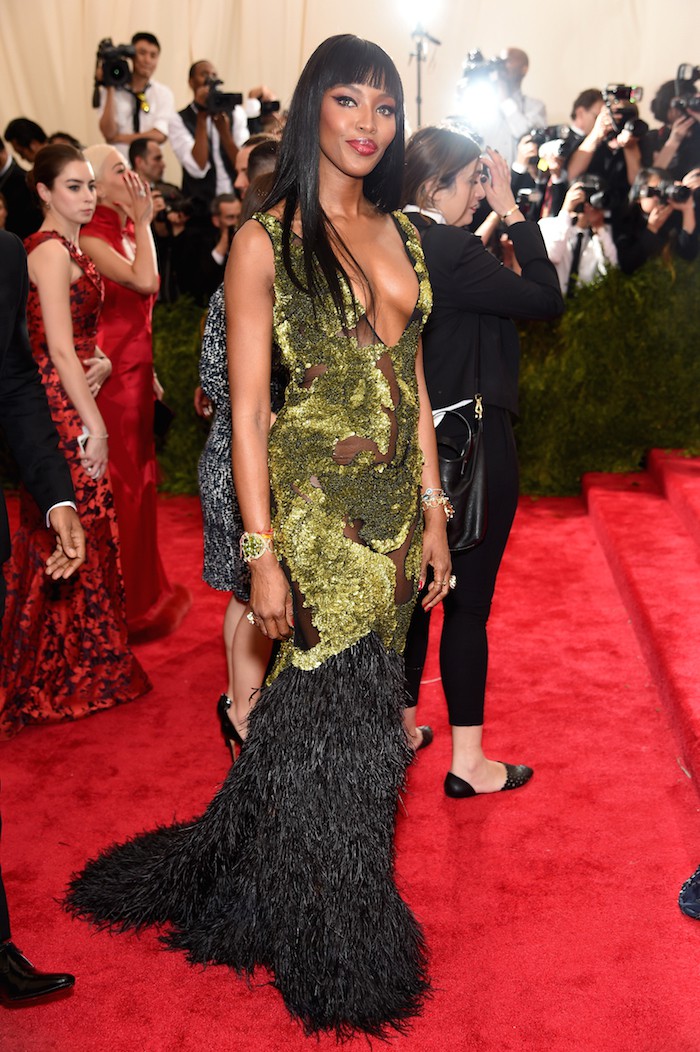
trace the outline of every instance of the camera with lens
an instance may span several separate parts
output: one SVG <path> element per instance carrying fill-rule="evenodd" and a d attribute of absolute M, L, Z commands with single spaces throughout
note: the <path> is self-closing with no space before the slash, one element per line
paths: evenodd
<path fill-rule="evenodd" d="M 97 52 L 97 65 L 101 64 L 102 78 L 101 84 L 105 87 L 127 85 L 131 79 L 131 68 L 128 60 L 134 59 L 136 49 L 131 45 L 124 44 L 114 45 L 110 37 L 99 41 Z"/>
<path fill-rule="evenodd" d="M 674 97 L 671 102 L 671 106 L 686 114 L 690 111 L 700 114 L 700 95 L 696 94 L 685 95 Z"/>
<path fill-rule="evenodd" d="M 658 198 L 659 204 L 664 205 L 671 203 L 684 203 L 690 198 L 692 191 L 689 187 L 675 183 L 669 180 L 661 180 L 657 185 L 653 186 L 648 185 L 640 188 L 639 193 L 639 198 Z"/>
<path fill-rule="evenodd" d="M 605 180 L 600 177 L 593 174 L 587 173 L 576 179 L 575 183 L 581 186 L 585 195 L 585 201 L 575 206 L 574 211 L 582 215 L 585 209 L 585 204 L 589 204 L 593 208 L 600 210 L 604 210 L 609 203 L 606 196 L 607 184 Z"/>
<path fill-rule="evenodd" d="M 700 114 L 700 95 L 695 90 L 695 82 L 700 79 L 700 67 L 696 67 L 691 64 L 681 64 L 678 68 L 675 80 L 675 87 L 676 95 L 671 101 L 671 106 L 682 112 L 686 116 L 691 112 Z"/>
<path fill-rule="evenodd" d="M 206 102 L 206 113 L 212 116 L 222 113 L 228 113 L 230 116 L 236 106 L 242 105 L 244 96 L 240 93 L 229 93 L 220 91 L 219 86 L 224 82 L 220 79 L 208 77 L 205 83 L 209 90 Z"/>
<path fill-rule="evenodd" d="M 571 130 L 568 125 L 551 125 L 543 128 L 533 128 L 527 134 L 532 142 L 536 144 L 539 148 L 547 142 L 557 140 L 566 140 Z"/>
<path fill-rule="evenodd" d="M 274 113 L 279 112 L 280 108 L 280 104 L 279 100 L 262 100 L 261 98 L 260 103 L 261 108 L 260 115 L 262 117 L 268 116 Z"/>
<path fill-rule="evenodd" d="M 129 62 L 135 55 L 135 49 L 132 45 L 124 44 L 114 45 L 111 38 L 104 38 L 98 44 L 96 60 L 96 69 L 100 69 L 101 80 L 96 74 L 92 100 L 92 108 L 98 108 L 100 104 L 100 87 L 116 87 L 128 85 L 131 81 L 132 71 Z"/>
<path fill-rule="evenodd" d="M 482 78 L 489 79 L 493 79 L 501 74 L 505 68 L 505 60 L 497 57 L 490 59 L 486 59 L 480 49 L 474 49 L 469 51 L 462 68 L 462 80 L 464 81 Z"/>
<path fill-rule="evenodd" d="M 539 218 L 544 197 L 544 192 L 540 186 L 524 187 L 519 188 L 515 196 L 516 204 L 526 220 L 532 221 L 536 222 Z"/>
<path fill-rule="evenodd" d="M 648 124 L 638 117 L 637 103 L 643 98 L 643 89 L 639 86 L 611 83 L 606 86 L 602 93 L 605 104 L 613 124 L 613 129 L 606 134 L 606 142 L 614 139 L 623 131 L 627 131 L 637 139 L 642 137 L 649 131 Z"/>

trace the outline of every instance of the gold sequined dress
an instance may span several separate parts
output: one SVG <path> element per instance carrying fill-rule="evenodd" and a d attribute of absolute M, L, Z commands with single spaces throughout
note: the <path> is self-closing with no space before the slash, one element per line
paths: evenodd
<path fill-rule="evenodd" d="M 428 989 L 422 933 L 393 880 L 393 834 L 397 800 L 412 753 L 401 725 L 405 694 L 401 655 L 417 589 L 421 539 L 418 404 L 415 363 L 419 336 L 431 306 L 431 294 L 420 246 L 412 224 L 398 212 L 393 217 L 417 276 L 416 306 L 397 345 L 385 346 L 347 288 L 345 325 L 341 325 L 330 295 L 312 300 L 292 283 L 282 260 L 282 226 L 272 215 L 255 216 L 270 236 L 275 256 L 274 338 L 290 377 L 283 406 L 269 436 L 269 461 L 276 549 L 293 590 L 295 626 L 250 717 L 247 743 L 217 796 L 198 820 L 146 833 L 99 855 L 70 884 L 67 908 L 101 926 L 120 928 L 169 925 L 163 939 L 198 963 L 225 963 L 242 973 L 267 966 L 289 1009 L 309 1033 L 331 1030 L 342 1038 L 358 1030 L 378 1035 L 399 1029 L 418 1011 Z M 301 265 L 301 242 L 291 242 L 292 263 Z"/>

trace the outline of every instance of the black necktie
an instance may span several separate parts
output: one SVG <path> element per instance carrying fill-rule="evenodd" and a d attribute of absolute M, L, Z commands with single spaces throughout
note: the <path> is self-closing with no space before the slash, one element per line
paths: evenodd
<path fill-rule="evenodd" d="M 578 284 L 579 272 L 579 267 L 582 250 L 582 244 L 584 236 L 584 231 L 579 231 L 576 236 L 576 242 L 573 251 L 572 260 L 567 289 L 567 296 L 571 296 L 574 292 Z"/>

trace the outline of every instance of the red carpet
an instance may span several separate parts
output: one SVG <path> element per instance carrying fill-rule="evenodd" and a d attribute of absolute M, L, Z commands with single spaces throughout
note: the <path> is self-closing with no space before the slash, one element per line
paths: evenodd
<path fill-rule="evenodd" d="M 397 1052 L 693 1052 L 700 1050 L 699 972 L 700 924 L 683 917 L 675 904 L 679 886 L 700 861 L 700 827 L 696 790 L 679 763 L 679 748 L 583 502 L 575 499 L 523 500 L 499 583 L 492 619 L 487 748 L 494 757 L 533 764 L 536 777 L 522 791 L 462 801 L 445 799 L 441 785 L 449 760 L 449 737 L 434 657 L 427 669 L 420 716 L 435 727 L 436 742 L 414 765 L 398 833 L 398 875 L 402 889 L 426 928 L 435 995 L 408 1035 L 391 1042 Z M 69 725 L 29 729 L 1 746 L 4 872 L 16 941 L 40 966 L 63 967 L 77 973 L 75 992 L 60 1003 L 0 1012 L 0 1048 L 5 1052 L 274 1052 L 336 1048 L 334 1041 L 308 1042 L 288 1017 L 277 994 L 261 979 L 250 987 L 221 968 L 191 969 L 180 955 L 162 951 L 152 931 L 139 937 L 98 934 L 65 916 L 55 903 L 71 871 L 107 842 L 176 817 L 185 819 L 201 810 L 226 772 L 226 756 L 214 722 L 214 703 L 225 680 L 219 628 L 226 599 L 201 584 L 198 501 L 175 497 L 161 501 L 161 533 L 168 575 L 193 590 L 193 608 L 174 637 L 137 648 L 156 689 L 136 703 Z M 683 570 L 698 586 L 697 561 Z M 697 649 L 698 626 L 688 645 Z M 677 582 L 664 581 L 671 596 Z M 349 1047 L 368 1048 L 360 1038 Z"/>

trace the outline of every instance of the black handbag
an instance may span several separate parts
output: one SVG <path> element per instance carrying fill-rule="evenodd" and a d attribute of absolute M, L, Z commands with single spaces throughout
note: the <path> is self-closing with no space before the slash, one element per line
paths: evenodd
<path fill-rule="evenodd" d="M 159 439 L 164 439 L 175 417 L 175 413 L 162 399 L 154 398 L 154 407 L 153 428 L 155 437 Z"/>
<path fill-rule="evenodd" d="M 483 444 L 483 409 L 482 396 L 478 393 L 475 397 L 475 422 L 473 426 L 461 412 L 446 409 L 445 414 L 458 418 L 466 433 L 466 438 L 460 443 L 448 436 L 437 435 L 438 455 L 441 486 L 449 498 L 454 509 L 454 514 L 447 524 L 447 537 L 450 550 L 455 552 L 467 551 L 477 546 L 484 538 L 487 526 L 487 498 L 485 452 Z"/>

